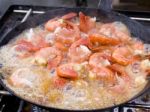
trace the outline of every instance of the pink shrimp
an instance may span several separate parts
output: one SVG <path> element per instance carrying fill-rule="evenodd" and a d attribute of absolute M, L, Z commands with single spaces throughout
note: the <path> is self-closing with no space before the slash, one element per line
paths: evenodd
<path fill-rule="evenodd" d="M 15 70 L 11 76 L 10 75 L 9 80 L 10 84 L 14 85 L 16 87 L 33 87 L 37 84 L 41 84 L 39 83 L 39 79 L 43 78 L 41 76 L 43 75 L 35 73 L 28 68 L 21 68 L 16 70 Z M 36 79 L 38 80 L 35 80 Z"/>
<path fill-rule="evenodd" d="M 52 84 L 53 84 L 55 88 L 63 88 L 68 82 L 68 80 L 64 78 L 58 76 L 54 76 L 53 78 L 52 76 Z"/>
<path fill-rule="evenodd" d="M 80 23 L 79 26 L 81 31 L 86 32 L 90 31 L 91 30 L 96 27 L 96 20 L 93 19 L 88 16 L 85 16 L 81 11 L 79 14 Z"/>
<path fill-rule="evenodd" d="M 71 12 L 61 17 L 63 19 L 71 19 L 77 16 L 77 13 L 73 12 Z"/>
<path fill-rule="evenodd" d="M 60 62 L 62 58 L 61 52 L 57 49 L 53 47 L 47 47 L 45 48 L 44 48 L 40 50 L 35 53 L 35 62 L 40 65 L 47 65 L 47 68 L 50 69 L 57 66 Z"/>
<path fill-rule="evenodd" d="M 14 49 L 18 52 L 20 52 L 18 56 L 19 58 L 23 58 L 31 56 L 33 53 L 41 49 L 42 48 L 51 46 L 50 45 L 50 44 L 46 42 L 44 38 L 40 35 L 35 35 L 30 39 L 32 40 L 23 39 L 19 39 L 14 47 L 16 48 Z"/>
<path fill-rule="evenodd" d="M 69 49 L 68 55 L 72 63 L 73 62 L 81 62 L 86 61 L 91 54 L 91 51 L 86 47 L 88 43 L 88 40 L 83 38 L 80 39 L 72 44 L 70 48 Z"/>
<path fill-rule="evenodd" d="M 114 61 L 122 65 L 127 65 L 132 62 L 132 58 L 133 60 L 132 56 L 132 52 L 129 50 L 131 49 L 129 49 L 125 46 L 121 46 L 123 47 L 117 47 L 116 50 L 114 50 L 113 54 L 112 52 L 112 57 Z"/>
<path fill-rule="evenodd" d="M 113 46 L 117 45 L 121 43 L 118 39 L 114 38 L 110 38 L 102 34 L 98 34 L 96 33 L 94 34 L 90 34 L 88 38 L 89 40 L 89 44 L 88 45 L 91 50 L 95 51 L 99 51 L 107 49 L 110 49 L 113 48 L 107 45 L 113 45 Z"/>
<path fill-rule="evenodd" d="M 43 71 L 41 73 L 41 69 L 40 72 L 36 69 L 37 70 L 31 70 L 28 68 L 18 68 L 20 69 L 15 70 L 9 78 L 8 80 L 10 84 L 14 86 L 15 87 L 20 88 L 24 88 L 25 86 L 25 88 L 29 87 L 27 88 L 33 89 L 33 88 L 39 91 L 40 93 L 45 94 L 48 92 L 50 83 L 50 78 L 47 72 Z"/>
<path fill-rule="evenodd" d="M 73 79 L 77 79 L 78 78 L 78 74 L 74 69 L 74 65 L 76 64 L 72 63 L 68 63 L 70 64 L 65 64 L 61 65 L 58 67 L 57 68 L 57 75 L 61 77 Z"/>
<path fill-rule="evenodd" d="M 100 80 L 105 84 L 110 84 L 111 85 L 115 83 L 115 75 L 114 74 L 109 68 L 105 67 L 96 67 L 93 69 L 93 73 L 95 73 L 98 80 Z"/>
<path fill-rule="evenodd" d="M 21 50 L 25 50 L 30 52 L 34 52 L 42 48 L 50 46 L 50 44 L 46 42 L 44 38 L 40 35 L 35 35 L 30 39 L 32 40 L 23 39 L 19 39 L 16 44 L 19 46 L 15 49 L 19 51 Z"/>
<path fill-rule="evenodd" d="M 111 55 L 107 53 L 94 53 L 94 54 L 90 56 L 89 63 L 90 66 L 95 67 L 100 67 L 110 65 L 111 57 Z M 110 60 L 110 61 L 109 62 L 109 60 Z"/>
<path fill-rule="evenodd" d="M 45 24 L 45 29 L 49 31 L 53 31 L 58 27 L 59 27 L 63 24 L 61 20 L 60 22 L 58 18 L 55 18 L 50 20 Z M 76 16 L 77 16 L 77 14 L 73 12 L 72 12 L 70 13 L 69 13 L 61 17 L 60 18 L 60 19 L 65 20 L 70 19 Z"/>
<path fill-rule="evenodd" d="M 117 93 L 121 93 L 125 92 L 125 88 L 127 84 L 129 87 L 131 83 L 131 79 L 130 76 L 125 72 L 127 71 L 125 71 L 123 66 L 116 64 L 114 64 L 107 67 L 109 68 L 116 73 L 117 76 L 116 77 L 117 83 L 112 87 L 110 87 L 111 90 L 117 92 Z"/>
<path fill-rule="evenodd" d="M 117 38 L 121 39 L 119 40 L 124 43 L 129 42 L 130 38 L 131 39 L 129 35 L 129 34 L 124 31 L 120 30 L 121 28 L 120 29 L 117 27 L 116 26 L 114 23 L 109 23 L 107 24 L 103 24 L 100 29 L 99 32 L 100 33 L 105 35 L 109 37 L 112 37 L 117 39 Z"/>
<path fill-rule="evenodd" d="M 62 27 L 58 27 L 56 31 L 55 30 L 56 37 L 56 41 L 64 44 L 72 44 L 72 43 L 80 38 L 80 32 L 78 26 L 72 22 L 66 20 L 65 22 L 64 20 L 64 23 Z"/>

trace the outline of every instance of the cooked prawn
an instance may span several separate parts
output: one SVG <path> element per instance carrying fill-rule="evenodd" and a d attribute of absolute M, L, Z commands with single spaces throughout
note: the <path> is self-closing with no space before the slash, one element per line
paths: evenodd
<path fill-rule="evenodd" d="M 101 33 L 109 37 L 112 37 L 118 39 L 122 42 L 124 43 L 129 42 L 130 38 L 131 39 L 128 33 L 126 33 L 126 31 L 119 30 L 122 28 L 119 29 L 119 27 L 116 27 L 116 25 L 112 23 L 107 23 L 109 24 L 103 24 L 100 29 L 99 32 L 100 33 Z"/>
<path fill-rule="evenodd" d="M 49 31 L 53 31 L 58 27 L 60 27 L 63 23 L 64 20 L 70 19 L 76 16 L 77 14 L 72 12 L 70 13 L 69 13 L 61 17 L 60 19 L 56 18 L 49 20 L 45 25 L 45 29 Z"/>
<path fill-rule="evenodd" d="M 54 76 L 52 79 L 52 83 L 53 83 L 55 88 L 62 88 L 67 84 L 68 80 L 64 78 L 58 76 Z"/>
<path fill-rule="evenodd" d="M 107 53 L 108 54 L 104 53 L 94 53 L 94 54 L 90 56 L 89 61 L 89 65 L 93 67 L 99 67 L 106 66 L 111 64 L 109 60 L 111 60 L 111 55 Z"/>
<path fill-rule="evenodd" d="M 36 52 L 35 55 L 34 62 L 40 65 L 47 65 L 47 68 L 50 69 L 57 66 L 61 61 L 62 57 L 61 52 L 57 49 L 53 47 L 47 47 L 45 48 L 44 48 Z"/>
<path fill-rule="evenodd" d="M 82 38 L 72 44 L 70 48 L 69 49 L 68 55 L 72 63 L 73 62 L 82 62 L 87 60 L 91 53 L 92 52 L 88 49 L 87 44 L 88 46 L 88 40 L 85 38 L 86 39 Z"/>
<path fill-rule="evenodd" d="M 65 22 L 64 20 L 64 25 L 62 27 L 58 27 L 54 33 L 56 34 L 56 41 L 59 42 L 63 43 L 64 44 L 72 44 L 72 43 L 80 38 L 80 32 L 78 26 L 72 22 L 66 20 Z"/>
<path fill-rule="evenodd" d="M 59 42 L 55 42 L 54 46 L 60 50 L 63 51 L 67 51 L 68 50 L 68 46 L 66 46 L 63 44 Z"/>
<path fill-rule="evenodd" d="M 99 80 L 100 80 L 105 84 L 110 84 L 111 85 L 115 83 L 115 76 L 113 72 L 109 69 L 106 67 L 95 67 L 93 70 L 93 71 L 96 75 Z"/>
<path fill-rule="evenodd" d="M 77 16 L 77 13 L 73 12 L 71 12 L 61 17 L 63 19 L 71 19 Z"/>
<path fill-rule="evenodd" d="M 89 48 L 95 51 L 99 50 L 106 49 L 108 48 L 109 50 L 109 46 L 103 46 L 106 45 L 116 45 L 120 44 L 120 41 L 119 40 L 115 38 L 111 38 L 101 34 L 90 34 L 88 40 L 89 38 Z"/>
<path fill-rule="evenodd" d="M 131 61 L 132 63 L 132 51 L 131 53 L 130 49 L 126 48 L 128 47 L 122 46 L 121 47 L 117 47 L 112 54 L 112 58 L 115 59 L 113 60 L 122 65 L 128 65 Z"/>
<path fill-rule="evenodd" d="M 31 80 L 35 78 L 35 76 L 30 74 L 34 74 L 30 71 L 28 70 L 30 69 L 25 68 L 23 69 L 19 69 L 13 73 L 9 79 L 9 80 L 11 83 L 12 84 L 17 87 L 26 86 L 32 87 L 33 86 L 33 82 L 32 81 L 34 80 Z M 28 74 L 25 74 L 26 73 Z"/>
<path fill-rule="evenodd" d="M 24 39 L 20 39 L 19 41 L 18 39 L 16 50 L 19 51 L 27 51 L 31 52 L 36 51 L 39 49 L 30 42 Z"/>
<path fill-rule="evenodd" d="M 17 42 L 18 47 L 15 49 L 19 51 L 24 50 L 31 52 L 34 52 L 42 48 L 50 46 L 50 44 L 46 42 L 44 38 L 39 35 L 35 35 L 34 38 L 33 36 L 31 40 L 21 39 L 20 38 Z"/>
<path fill-rule="evenodd" d="M 46 71 L 40 71 L 40 72 L 37 70 L 32 71 L 28 68 L 22 68 L 15 70 L 11 76 L 9 78 L 9 83 L 13 85 L 14 87 L 27 88 L 25 87 L 31 88 L 35 88 L 41 93 L 45 94 L 47 93 L 49 89 L 50 79 Z"/>
<path fill-rule="evenodd" d="M 109 68 L 115 72 L 118 74 L 116 75 L 118 75 L 126 81 L 129 82 L 130 81 L 130 77 L 129 76 L 124 69 L 124 67 L 120 65 L 116 64 L 113 64 L 107 67 Z"/>
<path fill-rule="evenodd" d="M 90 31 L 91 30 L 96 27 L 96 20 L 92 18 L 88 17 L 90 16 L 85 16 L 81 11 L 79 14 L 79 19 L 80 23 L 79 26 L 81 31 L 86 32 Z"/>
<path fill-rule="evenodd" d="M 58 67 L 57 68 L 57 75 L 61 77 L 67 78 L 74 79 L 78 78 L 78 73 L 77 72 L 74 68 L 74 63 L 68 63 L 70 64 L 65 64 L 61 65 Z"/>
<path fill-rule="evenodd" d="M 125 71 L 123 66 L 116 64 L 114 64 L 107 67 L 109 68 L 115 72 L 116 74 L 117 84 L 114 85 L 116 86 L 111 87 L 111 90 L 116 92 L 120 93 L 124 92 L 125 87 L 128 83 L 130 85 L 131 84 L 131 80 L 130 76 L 125 72 L 127 71 Z"/>

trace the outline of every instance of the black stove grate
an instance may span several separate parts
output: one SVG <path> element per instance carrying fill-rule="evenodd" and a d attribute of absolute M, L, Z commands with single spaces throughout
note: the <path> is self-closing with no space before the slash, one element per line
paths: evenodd
<path fill-rule="evenodd" d="M 56 9 L 61 8 L 63 7 L 49 7 L 33 6 L 15 5 L 14 5 L 10 7 L 0 20 L 0 39 L 1 39 L 13 28 L 20 23 L 26 21 L 26 19 L 35 15 L 37 15 L 45 13 L 46 11 Z M 47 110 L 45 110 L 33 105 L 29 105 L 28 103 L 21 101 L 15 97 L 10 94 L 1 87 L 0 88 L 0 112 L 30 112 L 28 111 L 35 112 L 50 112 Z M 145 94 L 139 98 L 124 105 L 125 106 L 118 107 L 114 109 L 110 110 L 110 112 L 150 112 L 150 92 L 149 90 L 147 94 Z M 149 16 L 139 16 L 143 14 L 139 14 L 138 16 L 138 13 L 132 12 L 128 13 L 124 11 L 120 11 L 133 19 L 137 20 L 148 27 L 150 30 L 150 18 L 147 17 Z M 85 3 L 83 3 L 79 0 L 78 6 L 82 4 L 85 5 Z M 86 1 L 87 0 L 83 1 L 86 2 Z"/>

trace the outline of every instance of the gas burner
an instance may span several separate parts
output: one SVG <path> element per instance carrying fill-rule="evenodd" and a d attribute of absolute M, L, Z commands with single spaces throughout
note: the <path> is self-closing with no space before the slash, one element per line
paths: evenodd
<path fill-rule="evenodd" d="M 32 111 L 30 112 L 51 112 L 45 109 L 39 108 L 41 107 L 35 106 L 33 104 L 32 108 Z"/>

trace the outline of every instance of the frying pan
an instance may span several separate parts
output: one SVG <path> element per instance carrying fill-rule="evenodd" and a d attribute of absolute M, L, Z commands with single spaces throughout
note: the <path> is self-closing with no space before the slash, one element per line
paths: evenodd
<path fill-rule="evenodd" d="M 101 9 L 83 8 L 60 8 L 62 9 L 58 9 L 50 11 L 42 15 L 38 16 L 36 16 L 27 20 L 27 21 L 22 23 L 18 25 L 14 28 L 3 38 L 1 38 L 0 42 L 0 46 L 7 44 L 8 42 L 16 36 L 18 35 L 26 29 L 31 28 L 33 28 L 39 25 L 44 23 L 50 19 L 55 17 L 58 16 L 62 16 L 66 14 L 66 13 L 73 12 L 79 13 L 81 11 L 87 15 L 91 16 L 95 16 L 99 22 L 100 21 L 106 23 L 115 21 L 119 21 L 124 23 L 128 28 L 133 36 L 142 40 L 143 40 L 144 43 L 150 43 L 150 37 L 149 39 L 150 33 L 146 28 L 139 23 L 135 21 L 130 19 L 124 15 L 112 11 L 108 11 Z M 144 89 L 135 96 L 130 99 L 129 100 L 118 105 L 116 105 L 106 108 L 99 109 L 85 110 L 69 110 L 51 107 L 47 107 L 47 106 L 36 103 L 33 101 L 27 100 L 20 96 L 19 96 L 10 88 L 4 83 L 4 79 L 3 74 L 0 74 L 0 82 L 2 86 L 12 94 L 21 99 L 33 104 L 49 110 L 52 111 L 65 111 L 63 112 L 72 111 L 87 111 L 91 112 L 96 111 L 103 111 L 109 109 L 116 108 L 114 107 L 122 105 L 125 103 L 132 100 L 146 92 L 150 87 L 150 81 L 148 81 L 148 82 Z"/>

